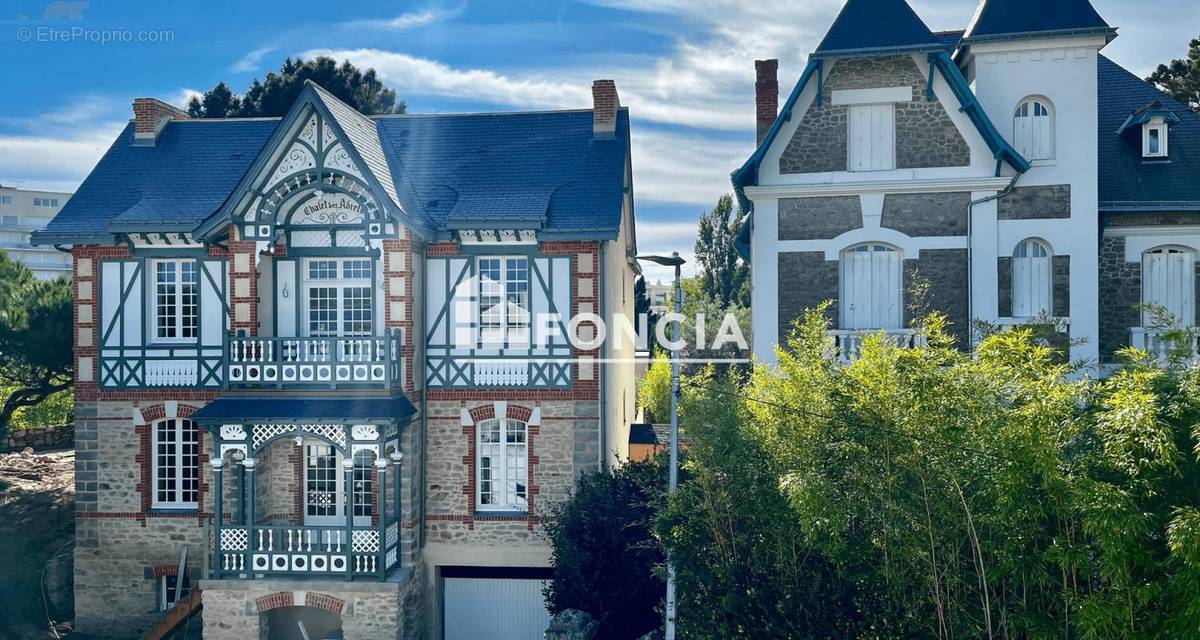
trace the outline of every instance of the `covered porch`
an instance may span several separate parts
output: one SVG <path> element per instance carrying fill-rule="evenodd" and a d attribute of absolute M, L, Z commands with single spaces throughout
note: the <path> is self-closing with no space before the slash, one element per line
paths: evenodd
<path fill-rule="evenodd" d="M 403 503 L 401 433 L 416 410 L 404 396 L 350 397 L 232 396 L 220 398 L 193 414 L 193 419 L 210 430 L 215 445 L 211 460 L 214 496 L 213 552 L 210 573 L 212 579 L 254 579 L 278 576 L 386 580 L 404 557 L 401 534 Z M 282 519 L 271 506 L 271 491 L 286 493 L 286 501 L 275 496 L 274 502 L 294 502 L 295 508 Z M 295 475 L 279 472 L 281 465 L 294 465 Z M 261 464 L 268 459 L 275 463 L 269 467 Z"/>

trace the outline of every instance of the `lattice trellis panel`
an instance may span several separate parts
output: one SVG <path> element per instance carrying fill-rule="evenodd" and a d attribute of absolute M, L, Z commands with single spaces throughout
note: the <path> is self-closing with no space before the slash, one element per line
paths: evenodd
<path fill-rule="evenodd" d="M 235 529 L 226 528 L 221 530 L 221 550 L 231 552 L 246 551 L 248 544 L 248 537 L 247 530 L 239 528 Z"/>
<path fill-rule="evenodd" d="M 396 546 L 398 539 L 398 526 L 394 523 L 388 526 L 385 532 L 385 548 L 390 548 Z"/>
<path fill-rule="evenodd" d="M 352 552 L 357 553 L 375 553 L 379 551 L 379 533 L 375 530 L 354 530 L 352 533 Z"/>

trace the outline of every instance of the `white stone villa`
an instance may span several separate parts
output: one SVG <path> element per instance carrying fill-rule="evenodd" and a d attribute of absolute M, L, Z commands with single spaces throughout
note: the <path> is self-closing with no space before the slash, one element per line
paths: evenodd
<path fill-rule="evenodd" d="M 740 202 L 753 216 L 740 240 L 753 265 L 754 354 L 766 363 L 804 309 L 832 300 L 831 320 L 840 356 L 852 359 L 864 332 L 884 331 L 905 345 L 921 339 L 909 326 L 908 293 L 916 277 L 930 283 L 931 306 L 947 315 L 961 345 L 967 346 L 975 320 L 998 326 L 1051 318 L 1070 334 L 1072 358 L 1103 365 L 1124 345 L 1162 348 L 1145 304 L 1164 308 L 1184 326 L 1197 325 L 1197 256 L 1200 251 L 1200 115 L 1106 58 L 1101 51 L 1117 34 L 1086 0 L 984 0 L 964 31 L 933 33 L 903 0 L 848 0 L 780 109 L 775 60 L 758 62 L 757 105 L 759 145 L 733 178 Z"/>

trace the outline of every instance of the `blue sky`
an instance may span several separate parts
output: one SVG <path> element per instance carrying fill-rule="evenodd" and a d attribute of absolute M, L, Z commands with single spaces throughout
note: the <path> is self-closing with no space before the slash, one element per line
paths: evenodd
<path fill-rule="evenodd" d="M 728 188 L 728 174 L 753 150 L 753 59 L 780 57 L 780 81 L 786 93 L 843 0 L 766 1 L 724 0 L 436 0 L 432 2 L 241 1 L 167 2 L 98 0 L 71 2 L 8 0 L 0 11 L 0 53 L 5 61 L 5 99 L 0 102 L 0 185 L 71 190 L 78 185 L 129 117 L 134 96 L 155 96 L 177 104 L 223 79 L 239 91 L 289 55 L 329 54 L 378 71 L 416 113 L 590 107 L 590 81 L 612 77 L 634 120 L 634 160 L 639 246 L 644 252 L 678 250 L 691 257 L 696 216 Z M 1200 3 L 1190 0 L 1094 0 L 1099 12 L 1122 32 L 1104 53 L 1141 76 L 1161 62 L 1182 55 L 1200 25 Z M 913 6 L 934 30 L 964 27 L 975 10 L 974 0 L 915 0 Z M 48 29 L 69 31 L 67 37 L 53 38 Z M 143 30 L 159 42 L 138 42 Z M 134 41 L 99 43 L 105 36 Z"/>

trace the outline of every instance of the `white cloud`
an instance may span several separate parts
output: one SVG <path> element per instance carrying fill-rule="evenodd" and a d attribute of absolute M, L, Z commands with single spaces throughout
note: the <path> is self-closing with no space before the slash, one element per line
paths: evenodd
<path fill-rule="evenodd" d="M 5 184 L 15 183 L 25 188 L 41 188 L 57 190 L 74 190 L 110 146 L 124 126 L 124 121 L 96 124 L 92 129 L 63 132 L 48 128 L 49 133 L 41 135 L 35 134 L 0 135 L 0 173 Z"/>
<path fill-rule="evenodd" d="M 263 46 L 249 52 L 231 66 L 231 71 L 235 73 L 245 73 L 257 71 L 264 56 L 272 51 L 276 50 L 276 46 Z"/>
<path fill-rule="evenodd" d="M 369 19 L 357 20 L 341 23 L 345 27 L 388 31 L 401 31 L 426 26 L 441 21 L 451 19 L 460 15 L 467 5 L 465 1 L 456 6 L 447 8 L 433 7 L 418 11 L 403 13 L 391 18 Z"/>
<path fill-rule="evenodd" d="M 194 89 L 182 87 L 173 94 L 160 98 L 169 104 L 186 110 L 188 104 L 193 97 L 203 99 L 203 93 Z"/>
<path fill-rule="evenodd" d="M 730 191 L 730 172 L 742 163 L 750 151 L 752 140 L 740 141 L 721 141 L 699 135 L 689 135 L 635 127 L 632 138 L 632 160 L 634 172 L 634 189 L 639 200 L 696 204 L 705 208 L 711 207 L 719 196 Z"/>

